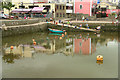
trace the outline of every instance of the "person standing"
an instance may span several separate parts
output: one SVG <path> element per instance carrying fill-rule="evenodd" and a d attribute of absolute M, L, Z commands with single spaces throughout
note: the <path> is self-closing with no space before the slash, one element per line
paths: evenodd
<path fill-rule="evenodd" d="M 81 23 L 79 28 L 83 27 L 82 26 L 82 25 Z"/>
<path fill-rule="evenodd" d="M 89 30 L 89 25 L 87 24 L 86 25 L 86 26 Z"/>
<path fill-rule="evenodd" d="M 83 15 L 82 19 L 84 22 L 85 17 Z"/>

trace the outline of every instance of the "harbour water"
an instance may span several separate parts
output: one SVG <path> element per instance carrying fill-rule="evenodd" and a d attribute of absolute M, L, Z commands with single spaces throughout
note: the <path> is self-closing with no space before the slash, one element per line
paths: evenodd
<path fill-rule="evenodd" d="M 118 76 L 118 33 L 116 32 L 111 32 L 113 33 L 107 32 L 102 33 L 84 32 L 70 32 L 72 33 L 67 33 L 67 35 L 54 34 L 46 33 L 38 33 L 28 34 L 16 36 L 4 37 L 2 41 L 3 52 L 2 57 L 3 61 L 2 62 L 2 66 L 3 70 L 2 75 L 3 78 L 117 78 Z M 102 55 L 104 60 L 103 59 L 103 63 L 101 62 L 96 62 L 96 56 L 98 55 Z"/>

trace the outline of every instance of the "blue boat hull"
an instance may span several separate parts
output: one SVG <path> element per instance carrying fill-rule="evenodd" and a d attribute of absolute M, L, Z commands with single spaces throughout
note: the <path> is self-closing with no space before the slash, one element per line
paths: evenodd
<path fill-rule="evenodd" d="M 61 36 L 63 34 L 53 33 L 49 33 L 49 35 Z"/>
<path fill-rule="evenodd" d="M 64 33 L 64 31 L 60 31 L 54 30 L 48 28 L 50 32 L 55 33 Z"/>

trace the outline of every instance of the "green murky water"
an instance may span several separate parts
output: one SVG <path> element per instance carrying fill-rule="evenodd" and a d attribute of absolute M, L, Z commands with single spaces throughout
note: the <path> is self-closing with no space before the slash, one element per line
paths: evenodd
<path fill-rule="evenodd" d="M 84 32 L 80 33 L 81 32 L 77 32 L 75 33 L 68 33 L 68 34 L 61 37 L 61 35 L 57 34 L 42 33 L 26 34 L 24 35 L 7 37 L 3 38 L 3 72 L 2 74 L 3 78 L 117 78 L 118 76 L 118 37 L 117 33 L 100 33 L 100 34 Z M 102 62 L 98 63 L 96 61 L 96 56 L 98 55 L 102 55 L 104 60 L 103 59 L 103 64 Z M 12 50 L 10 46 L 14 46 Z"/>

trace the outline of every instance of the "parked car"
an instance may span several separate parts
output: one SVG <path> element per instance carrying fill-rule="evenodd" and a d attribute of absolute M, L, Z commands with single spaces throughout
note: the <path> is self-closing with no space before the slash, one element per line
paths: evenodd
<path fill-rule="evenodd" d="M 0 17 L 0 19 L 8 19 L 9 17 L 9 15 L 7 14 L 2 14 L 1 12 Z"/>

